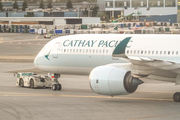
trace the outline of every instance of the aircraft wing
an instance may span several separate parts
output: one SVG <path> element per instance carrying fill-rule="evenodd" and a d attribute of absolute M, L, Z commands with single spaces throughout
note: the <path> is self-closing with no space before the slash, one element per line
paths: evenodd
<path fill-rule="evenodd" d="M 133 55 L 129 55 L 125 53 L 127 47 L 128 49 L 128 42 L 130 42 L 131 37 L 127 37 L 129 38 L 126 38 L 120 43 L 119 44 L 114 50 L 112 56 L 117 58 L 117 57 L 121 58 L 125 58 L 129 60 L 131 64 L 130 64 L 125 68 L 130 70 L 132 75 L 137 75 L 135 76 L 143 77 L 145 76 L 149 78 L 150 79 L 163 81 L 170 82 L 174 82 L 177 84 L 175 85 L 180 85 L 180 75 L 179 77 L 180 69 L 180 64 L 174 62 L 161 59 L 159 59 L 147 56 L 148 57 L 139 55 L 137 56 Z M 116 64 L 115 66 L 117 67 L 121 67 L 121 65 Z"/>

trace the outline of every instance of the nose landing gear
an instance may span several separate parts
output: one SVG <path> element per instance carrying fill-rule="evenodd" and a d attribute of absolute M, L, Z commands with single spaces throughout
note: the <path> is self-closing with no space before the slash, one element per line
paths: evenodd
<path fill-rule="evenodd" d="M 51 88 L 53 91 L 57 90 L 61 90 L 62 88 L 61 84 L 59 83 L 58 78 L 60 78 L 60 74 L 54 74 L 54 83 L 53 83 Z"/>

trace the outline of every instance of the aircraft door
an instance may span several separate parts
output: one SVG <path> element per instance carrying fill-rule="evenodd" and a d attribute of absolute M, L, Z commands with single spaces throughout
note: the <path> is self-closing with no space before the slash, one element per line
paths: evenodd
<path fill-rule="evenodd" d="M 54 45 L 52 54 L 53 58 L 58 58 L 58 55 L 61 48 L 61 43 L 60 42 L 56 42 L 56 44 Z"/>

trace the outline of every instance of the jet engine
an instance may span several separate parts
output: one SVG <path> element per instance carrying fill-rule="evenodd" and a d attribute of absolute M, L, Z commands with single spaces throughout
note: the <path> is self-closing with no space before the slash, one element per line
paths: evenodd
<path fill-rule="evenodd" d="M 131 72 L 125 69 L 120 68 L 112 66 L 101 66 L 94 68 L 91 72 L 89 77 L 90 81 L 90 85 L 92 90 L 96 93 L 104 95 L 112 95 L 110 96 L 119 95 L 126 95 L 135 92 L 138 86 L 139 85 L 143 83 L 143 81 L 142 81 L 137 78 L 135 78 L 131 76 Z"/>

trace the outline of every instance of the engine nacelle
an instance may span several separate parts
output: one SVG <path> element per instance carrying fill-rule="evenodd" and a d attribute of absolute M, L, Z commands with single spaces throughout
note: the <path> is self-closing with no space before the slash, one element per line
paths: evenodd
<path fill-rule="evenodd" d="M 112 95 L 110 96 L 119 95 L 126 95 L 135 92 L 138 86 L 139 85 L 143 83 L 142 81 L 137 78 L 132 77 L 130 71 L 124 69 L 111 66 L 99 66 L 101 67 L 97 67 L 92 70 L 89 77 L 90 81 L 90 85 L 92 90 L 96 93 L 104 95 Z"/>

